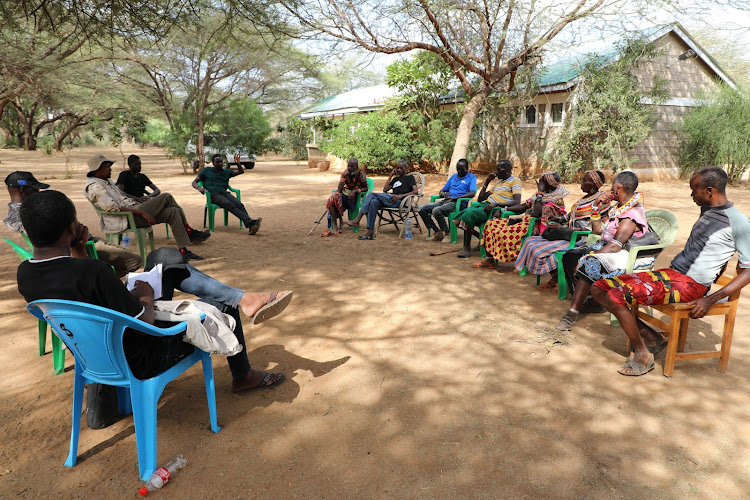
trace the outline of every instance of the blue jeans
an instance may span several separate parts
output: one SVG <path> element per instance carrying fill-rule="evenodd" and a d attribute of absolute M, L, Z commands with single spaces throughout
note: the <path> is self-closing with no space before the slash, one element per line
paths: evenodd
<path fill-rule="evenodd" d="M 185 265 L 190 274 L 176 286 L 179 290 L 213 302 L 217 302 L 225 305 L 231 308 L 237 308 L 238 304 L 245 292 L 244 290 L 238 289 L 225 284 L 211 277 L 195 268 L 189 264 Z"/>
<path fill-rule="evenodd" d="M 163 295 L 162 300 L 172 300 L 175 289 L 197 296 L 203 301 L 217 307 L 220 311 L 233 317 L 236 323 L 234 333 L 243 350 L 232 356 L 226 357 L 233 377 L 238 378 L 247 375 L 251 369 L 247 354 L 242 323 L 237 306 L 245 291 L 227 285 L 215 279 L 187 264 L 186 269 L 187 273 L 180 269 L 169 269 L 164 271 L 162 279 Z"/>
<path fill-rule="evenodd" d="M 374 192 L 367 195 L 360 209 L 360 213 L 366 215 L 367 219 L 367 229 L 373 231 L 375 226 L 375 222 L 378 212 L 382 208 L 398 208 L 400 204 L 400 200 L 395 202 L 391 202 L 391 194 L 380 192 L 382 193 L 376 193 Z"/>

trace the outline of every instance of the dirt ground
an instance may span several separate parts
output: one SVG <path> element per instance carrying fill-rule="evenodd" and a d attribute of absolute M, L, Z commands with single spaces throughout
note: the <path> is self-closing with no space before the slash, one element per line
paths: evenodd
<path fill-rule="evenodd" d="M 716 360 L 678 362 L 673 379 L 662 377 L 663 352 L 654 372 L 634 379 L 617 374 L 625 354 L 625 337 L 604 314 L 586 316 L 568 335 L 552 329 L 568 306 L 551 293 L 536 291 L 534 278 L 469 268 L 470 262 L 450 254 L 430 258 L 429 251 L 451 249 L 450 243 L 425 242 L 417 231 L 412 242 L 400 240 L 392 229 L 383 229 L 375 241 L 358 241 L 350 231 L 335 239 L 308 235 L 338 177 L 335 173 L 307 169 L 307 164 L 267 159 L 234 181 L 253 217 L 263 216 L 262 230 L 249 237 L 233 218 L 195 251 L 207 258 L 196 266 L 226 282 L 250 290 L 294 289 L 295 299 L 284 314 L 256 328 L 245 322 L 250 361 L 256 368 L 283 371 L 289 379 L 276 389 L 232 396 L 226 360 L 214 355 L 220 434 L 210 433 L 202 376 L 198 365 L 167 386 L 158 407 L 158 462 L 182 452 L 189 462 L 156 497 L 166 498 L 750 498 L 750 395 L 747 297 L 742 299 L 728 372 L 719 374 Z M 65 374 L 53 377 L 51 355 L 37 357 L 36 322 L 26 311 L 15 282 L 16 257 L 6 245 L 0 265 L 0 361 L 3 376 L 0 382 L 0 498 L 134 498 L 139 487 L 134 428 L 129 416 L 104 430 L 81 429 L 78 464 L 72 469 L 62 466 L 69 448 L 73 358 L 68 354 Z M 0 179 L 13 170 L 29 170 L 72 198 L 79 209 L 79 219 L 99 234 L 94 212 L 82 195 L 86 159 L 100 150 L 81 150 L 72 154 L 73 179 L 65 179 L 65 157 L 2 150 L 0 154 Z M 204 198 L 190 187 L 191 177 L 158 149 L 123 151 L 142 155 L 144 170 L 161 189 L 173 193 L 194 226 L 200 227 Z M 673 210 L 680 222 L 679 239 L 657 261 L 664 266 L 681 249 L 698 212 L 685 181 L 642 184 L 647 207 Z M 720 342 L 721 320 L 691 321 L 689 348 L 715 346 Z M 745 213 L 750 213 L 748 190 L 739 187 L 728 194 Z M 436 193 L 446 178 L 430 175 L 425 194 Z M 155 229 L 157 246 L 172 245 L 161 225 Z M 112 172 L 114 178 L 125 163 L 118 150 L 103 151 L 119 159 Z M 2 224 L 0 236 L 20 239 Z M 581 191 L 570 185 L 572 201 Z"/>

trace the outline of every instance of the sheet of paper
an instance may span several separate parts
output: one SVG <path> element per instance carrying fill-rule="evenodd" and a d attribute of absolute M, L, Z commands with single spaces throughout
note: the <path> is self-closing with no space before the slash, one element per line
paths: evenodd
<path fill-rule="evenodd" d="M 141 281 L 146 282 L 154 289 L 154 300 L 158 299 L 162 297 L 162 264 L 160 263 L 148 272 L 134 273 L 128 273 L 126 280 L 127 289 L 131 291 L 135 288 L 136 281 Z"/>

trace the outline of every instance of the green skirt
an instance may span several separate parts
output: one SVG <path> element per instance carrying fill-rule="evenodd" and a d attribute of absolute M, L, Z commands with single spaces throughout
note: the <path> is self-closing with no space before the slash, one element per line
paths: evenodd
<path fill-rule="evenodd" d="M 468 227 L 478 227 L 487 222 L 490 216 L 484 212 L 484 207 L 490 203 L 488 202 L 481 202 L 481 205 L 470 206 L 458 213 L 455 220 L 461 220 Z"/>

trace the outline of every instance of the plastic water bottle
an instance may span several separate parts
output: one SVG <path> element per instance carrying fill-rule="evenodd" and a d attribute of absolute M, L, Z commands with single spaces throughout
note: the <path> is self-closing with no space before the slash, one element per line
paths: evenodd
<path fill-rule="evenodd" d="M 129 233 L 127 233 L 123 235 L 122 240 L 122 247 L 126 248 L 130 246 L 130 237 Z"/>
<path fill-rule="evenodd" d="M 327 217 L 328 229 L 332 228 L 332 218 L 330 212 Z"/>
<path fill-rule="evenodd" d="M 154 491 L 161 488 L 170 480 L 173 473 L 179 469 L 183 468 L 187 462 L 185 458 L 182 454 L 179 454 L 162 467 L 158 468 L 149 478 L 144 486 L 140 488 L 139 493 L 141 496 L 145 496 L 150 492 Z"/>
<path fill-rule="evenodd" d="M 407 218 L 405 222 L 405 230 L 404 234 L 405 240 L 411 241 L 412 239 L 412 223 L 411 219 Z"/>

